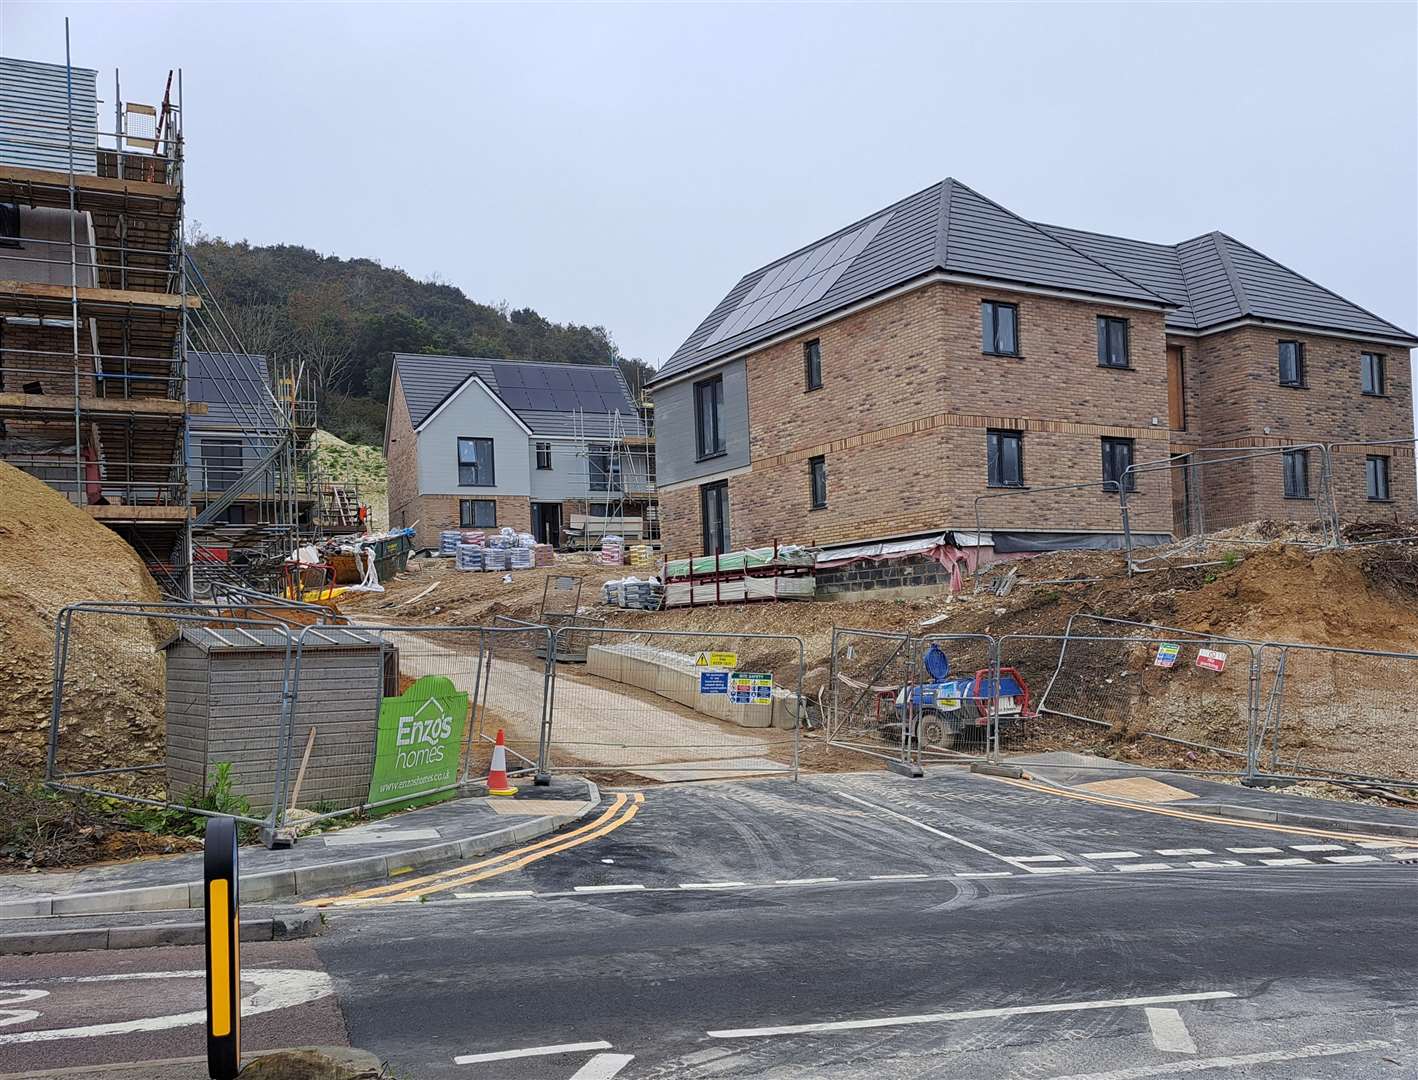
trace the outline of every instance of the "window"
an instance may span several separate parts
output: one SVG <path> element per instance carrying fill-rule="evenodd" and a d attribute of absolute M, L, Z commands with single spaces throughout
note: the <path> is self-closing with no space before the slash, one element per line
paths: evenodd
<path fill-rule="evenodd" d="M 243 461 L 242 440 L 238 438 L 203 438 L 200 445 L 203 472 L 201 491 L 218 492 L 230 489 L 242 472 Z"/>
<path fill-rule="evenodd" d="M 819 340 L 815 339 L 804 344 L 805 387 L 808 392 L 822 387 L 821 349 Z"/>
<path fill-rule="evenodd" d="M 619 454 L 612 453 L 612 447 L 605 445 L 595 445 L 590 448 L 589 461 L 589 483 L 591 491 L 610 492 L 621 490 L 621 470 L 622 462 Z"/>
<path fill-rule="evenodd" d="M 496 504 L 494 499 L 465 499 L 459 499 L 459 510 L 460 528 L 488 528 L 496 526 Z"/>
<path fill-rule="evenodd" d="M 18 204 L 12 203 L 0 203 L 0 247 L 17 248 L 23 247 L 19 242 L 20 234 L 20 212 Z"/>
<path fill-rule="evenodd" d="M 1105 437 L 1101 439 L 1102 449 L 1102 478 L 1105 484 L 1113 485 L 1105 490 L 1115 493 L 1120 485 L 1125 485 L 1127 491 L 1131 492 L 1136 489 L 1135 473 L 1128 471 L 1134 460 L 1134 440 L 1127 438 L 1115 438 Z"/>
<path fill-rule="evenodd" d="M 987 436 L 987 482 L 990 487 L 1023 487 L 1022 448 L 1022 434 L 1017 431 L 988 431 Z"/>
<path fill-rule="evenodd" d="M 824 509 L 827 505 L 827 474 L 824 456 L 814 456 L 809 459 L 810 499 L 810 506 L 812 510 Z"/>
<path fill-rule="evenodd" d="M 1279 376 L 1280 385 L 1290 387 L 1304 387 L 1304 348 L 1302 343 L 1295 341 L 1279 341 L 1278 346 Z"/>
<path fill-rule="evenodd" d="M 721 425 L 721 415 L 724 397 L 722 375 L 694 384 L 698 458 L 703 459 L 725 453 L 726 446 Z"/>
<path fill-rule="evenodd" d="M 1370 501 L 1388 501 L 1390 497 L 1390 486 L 1389 457 L 1382 455 L 1367 456 L 1366 463 L 1367 496 Z"/>
<path fill-rule="evenodd" d="M 546 471 L 552 470 L 551 448 L 551 444 L 547 442 L 537 442 L 535 450 L 535 466 L 537 470 Z"/>
<path fill-rule="evenodd" d="M 1376 396 L 1383 396 L 1386 392 L 1385 367 L 1385 357 L 1381 354 L 1365 352 L 1361 356 L 1361 374 L 1362 394 Z"/>
<path fill-rule="evenodd" d="M 729 497 L 727 480 L 701 486 L 701 512 L 704 554 L 710 555 L 726 552 L 729 548 L 730 531 L 729 526 Z"/>
<path fill-rule="evenodd" d="M 458 486 L 495 486 L 493 440 L 489 438 L 458 437 L 457 442 L 458 466 Z"/>
<path fill-rule="evenodd" d="M 1018 338 L 1018 314 L 1016 305 L 985 300 L 981 305 L 982 349 L 985 354 L 1015 356 L 1019 355 Z"/>
<path fill-rule="evenodd" d="M 1284 494 L 1286 498 L 1295 498 L 1304 499 L 1309 497 L 1308 466 L 1309 453 L 1305 449 L 1283 452 L 1284 484 Z"/>
<path fill-rule="evenodd" d="M 1128 323 L 1127 319 L 1101 316 L 1097 318 L 1098 342 L 1098 362 L 1100 366 L 1116 368 L 1130 368 Z"/>

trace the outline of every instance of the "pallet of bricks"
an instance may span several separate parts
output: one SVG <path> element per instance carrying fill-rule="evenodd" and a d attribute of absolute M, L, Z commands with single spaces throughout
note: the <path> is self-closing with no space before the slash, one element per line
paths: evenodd
<path fill-rule="evenodd" d="M 662 576 L 665 608 L 782 599 L 811 599 L 815 592 L 815 552 L 799 545 L 778 545 L 683 559 L 667 559 Z"/>

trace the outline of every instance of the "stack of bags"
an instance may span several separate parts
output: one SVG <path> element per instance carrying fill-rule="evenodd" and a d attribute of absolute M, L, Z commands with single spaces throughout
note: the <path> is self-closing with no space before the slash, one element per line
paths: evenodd
<path fill-rule="evenodd" d="M 505 547 L 490 546 L 484 550 L 482 558 L 482 570 L 487 571 L 506 571 L 509 567 L 509 549 Z"/>
<path fill-rule="evenodd" d="M 440 556 L 452 556 L 456 554 L 456 546 L 461 542 L 462 536 L 460 530 L 442 530 L 440 534 Z"/>
<path fill-rule="evenodd" d="M 533 565 L 537 567 L 549 567 L 556 565 L 556 556 L 553 546 L 546 544 L 537 544 L 532 548 L 533 554 Z"/>
<path fill-rule="evenodd" d="M 656 568 L 656 558 L 654 546 L 646 544 L 638 544 L 628 547 L 629 559 L 629 565 L 637 568 L 652 569 Z"/>
<path fill-rule="evenodd" d="M 456 558 L 455 569 L 461 571 L 479 571 L 483 569 L 483 557 L 485 549 L 481 545 L 465 544 L 459 543 L 456 548 Z"/>
<path fill-rule="evenodd" d="M 479 546 L 485 546 L 486 540 L 485 532 L 480 529 L 461 529 L 460 534 L 461 539 L 460 543 Z"/>
<path fill-rule="evenodd" d="M 601 547 L 600 562 L 605 565 L 619 566 L 624 564 L 624 539 L 619 536 L 608 535 L 603 538 Z"/>
<path fill-rule="evenodd" d="M 508 561 L 509 568 L 514 570 L 529 569 L 533 566 L 533 548 L 520 545 L 516 547 L 507 549 Z"/>
<path fill-rule="evenodd" d="M 623 579 L 615 580 L 604 583 L 602 591 L 602 600 L 606 605 L 622 608 L 646 610 L 660 610 L 664 593 L 663 587 L 656 578 L 641 579 L 632 575 Z"/>

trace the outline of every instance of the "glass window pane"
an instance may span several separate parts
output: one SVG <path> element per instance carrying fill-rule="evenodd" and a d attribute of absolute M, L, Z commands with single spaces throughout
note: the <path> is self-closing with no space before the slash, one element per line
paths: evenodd
<path fill-rule="evenodd" d="M 981 304 L 982 352 L 991 353 L 996 352 L 996 310 L 995 305 L 989 302 L 985 302 Z"/>
<path fill-rule="evenodd" d="M 1016 485 L 1022 483 L 1022 473 L 1020 457 L 1021 440 L 1016 436 L 1006 436 L 1001 439 L 1003 483 Z"/>
<path fill-rule="evenodd" d="M 996 322 L 997 329 L 996 336 L 998 344 L 998 348 L 1001 353 L 1012 354 L 1017 353 L 1017 335 L 1016 331 L 1017 309 L 1010 305 L 1001 305 Z"/>

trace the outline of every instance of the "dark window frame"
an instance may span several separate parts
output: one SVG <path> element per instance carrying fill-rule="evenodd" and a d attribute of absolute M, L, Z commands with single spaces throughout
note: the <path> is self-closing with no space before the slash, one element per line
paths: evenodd
<path fill-rule="evenodd" d="M 1301 389 L 1307 388 L 1305 347 L 1303 342 L 1295 339 L 1279 339 L 1277 345 L 1278 385 L 1283 387 Z M 1285 346 L 1294 346 L 1294 372 L 1292 378 L 1286 379 Z"/>
<path fill-rule="evenodd" d="M 1367 455 L 1365 464 L 1366 478 L 1366 493 L 1367 501 L 1384 503 L 1393 501 L 1391 490 L 1391 456 L 1382 455 Z M 1371 467 L 1381 463 L 1381 467 L 1376 470 Z"/>
<path fill-rule="evenodd" d="M 23 249 L 20 225 L 20 207 L 18 203 L 0 202 L 0 247 L 14 249 Z"/>
<path fill-rule="evenodd" d="M 808 459 L 809 471 L 809 509 L 813 511 L 826 509 L 828 504 L 827 475 L 825 455 L 816 455 Z"/>
<path fill-rule="evenodd" d="M 693 385 L 693 401 L 695 425 L 697 460 L 701 461 L 725 455 L 727 451 L 726 439 L 723 432 L 722 411 L 724 402 L 723 379 L 722 373 L 696 382 Z M 712 394 L 708 409 L 712 423 L 712 430 L 706 430 L 706 414 L 704 400 L 705 394 Z"/>
<path fill-rule="evenodd" d="M 1283 494 L 1286 499 L 1311 500 L 1309 477 L 1309 451 L 1305 449 L 1286 450 L 1282 453 L 1283 469 Z"/>
<path fill-rule="evenodd" d="M 1009 357 L 1021 357 L 1019 308 L 1016 303 L 990 300 L 982 300 L 980 308 L 981 318 L 981 346 L 983 355 Z M 999 312 L 1007 309 L 1011 314 L 1013 342 L 1013 350 L 1008 350 L 1000 347 Z"/>
<path fill-rule="evenodd" d="M 730 551 L 731 537 L 728 480 L 722 480 L 701 485 L 699 489 L 700 501 L 702 551 L 706 556 Z M 717 546 L 711 542 L 710 527 L 709 502 L 711 497 L 719 502 L 721 537 L 714 537 L 713 540 L 723 540 Z"/>
<path fill-rule="evenodd" d="M 459 498 L 459 528 L 497 528 L 496 500 L 492 498 Z M 477 511 L 480 505 L 491 508 L 491 521 L 479 523 L 477 519 L 478 515 Z"/>
<path fill-rule="evenodd" d="M 455 456 L 458 482 L 456 486 L 463 487 L 496 487 L 494 439 L 488 437 L 458 436 Z M 463 443 L 474 443 L 474 462 L 463 462 Z M 479 445 L 484 443 L 487 448 L 487 478 L 483 478 L 483 459 Z M 464 468 L 473 468 L 476 479 L 470 482 L 464 479 Z"/>
<path fill-rule="evenodd" d="M 619 454 L 614 453 L 614 447 L 610 444 L 592 444 L 588 453 L 588 486 L 590 491 L 611 493 L 624 491 L 623 462 Z"/>
<path fill-rule="evenodd" d="M 987 488 L 1026 488 L 1023 455 L 1023 432 L 1016 429 L 989 429 L 986 433 L 987 467 Z M 1003 444 L 1007 440 L 1016 443 L 1015 458 L 1017 469 L 1017 480 L 1002 479 L 1004 461 Z"/>
<path fill-rule="evenodd" d="M 820 339 L 815 338 L 804 343 L 804 365 L 805 393 L 820 389 L 823 385 Z"/>
<path fill-rule="evenodd" d="M 1100 315 L 1096 317 L 1098 366 L 1114 370 L 1132 370 L 1130 352 L 1130 320 L 1124 317 Z M 1121 327 L 1122 344 L 1121 363 L 1113 362 L 1113 353 L 1111 347 L 1111 328 L 1116 325 Z"/>
<path fill-rule="evenodd" d="M 552 444 L 548 442 L 536 442 L 535 447 L 535 468 L 539 471 L 549 471 L 553 470 L 552 459 Z"/>
<path fill-rule="evenodd" d="M 1361 353 L 1361 392 L 1363 396 L 1380 397 L 1387 397 L 1386 360 L 1385 354 L 1365 351 Z M 1373 373 L 1373 380 L 1369 379 L 1371 369 Z"/>
<path fill-rule="evenodd" d="M 1111 437 L 1104 436 L 1100 441 L 1102 457 L 1102 481 L 1104 485 L 1112 484 L 1111 488 L 1105 486 L 1105 492 L 1116 493 L 1123 487 L 1130 493 L 1137 492 L 1136 472 L 1127 470 L 1136 463 L 1135 448 L 1135 440 L 1131 438 Z M 1125 451 L 1126 463 L 1121 470 L 1117 468 L 1118 462 L 1113 459 L 1115 455 Z M 1109 476 L 1109 471 L 1116 472 L 1117 476 Z M 1123 477 L 1121 483 L 1116 477 Z"/>

